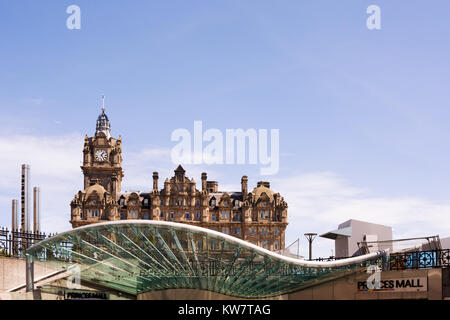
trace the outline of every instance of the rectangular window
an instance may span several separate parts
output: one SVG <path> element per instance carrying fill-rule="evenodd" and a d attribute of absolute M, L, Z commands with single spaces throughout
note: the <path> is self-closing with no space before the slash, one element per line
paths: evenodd
<path fill-rule="evenodd" d="M 230 211 L 228 210 L 224 210 L 222 211 L 221 212 L 221 218 L 224 219 L 230 219 Z"/>
<path fill-rule="evenodd" d="M 200 220 L 201 218 L 200 211 L 196 211 L 196 215 L 195 213 L 196 217 L 196 220 Z"/>
<path fill-rule="evenodd" d="M 234 230 L 234 234 L 236 235 L 240 235 L 241 232 L 239 231 L 241 231 L 240 227 L 235 227 Z"/>
<path fill-rule="evenodd" d="M 160 217 L 163 218 L 165 217 L 164 212 L 165 211 L 161 211 L 160 213 Z"/>
<path fill-rule="evenodd" d="M 274 235 L 278 235 L 278 229 L 276 226 L 274 229 Z"/>
<path fill-rule="evenodd" d="M 222 233 L 229 234 L 229 228 L 227 227 L 222 227 Z"/>
<path fill-rule="evenodd" d="M 212 213 L 211 218 L 212 221 L 216 221 L 216 214 L 214 213 Z"/>
<path fill-rule="evenodd" d="M 160 205 L 163 206 L 164 206 L 164 201 L 162 198 L 160 201 Z"/>
<path fill-rule="evenodd" d="M 265 218 L 268 219 L 269 217 L 269 210 L 265 210 Z"/>
<path fill-rule="evenodd" d="M 185 214 L 185 218 L 186 220 L 190 220 L 191 219 L 190 214 L 190 212 L 186 212 Z"/>
<path fill-rule="evenodd" d="M 174 212 L 170 212 L 170 219 L 173 220 L 174 218 Z"/>
<path fill-rule="evenodd" d="M 255 227 L 251 227 L 251 234 L 254 235 L 255 233 Z"/>

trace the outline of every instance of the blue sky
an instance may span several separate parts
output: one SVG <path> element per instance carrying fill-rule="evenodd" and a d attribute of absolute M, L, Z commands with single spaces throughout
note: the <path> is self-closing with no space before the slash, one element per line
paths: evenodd
<path fill-rule="evenodd" d="M 151 188 L 151 172 L 158 169 L 162 178 L 171 175 L 174 168 L 166 151 L 174 146 L 169 137 L 176 128 L 193 129 L 193 120 L 202 120 L 205 128 L 235 128 L 280 129 L 280 172 L 274 177 L 259 177 L 259 166 L 188 166 L 188 173 L 198 181 L 203 170 L 225 187 L 238 188 L 241 175 L 248 174 L 252 187 L 260 180 L 270 180 L 274 189 L 284 194 L 289 206 L 288 240 L 293 240 L 305 232 L 325 232 L 351 217 L 393 225 L 396 237 L 437 234 L 445 237 L 450 224 L 450 153 L 447 147 L 450 136 L 449 118 L 450 84 L 448 1 L 386 1 L 382 0 L 306 1 L 104 1 L 0 1 L 0 143 L 4 165 L 0 172 L 0 225 L 10 225 L 10 199 L 19 197 L 20 163 L 31 162 L 33 183 L 43 188 L 44 229 L 52 232 L 67 229 L 71 196 L 83 186 L 79 167 L 83 134 L 94 134 L 102 94 L 106 95 L 107 112 L 112 122 L 114 136 L 122 135 L 124 144 L 125 188 Z M 366 28 L 366 8 L 373 4 L 380 5 L 382 30 L 371 31 Z M 68 30 L 66 9 L 71 3 L 81 7 L 81 30 Z M 332 241 L 319 240 L 319 253 L 329 254 Z"/>

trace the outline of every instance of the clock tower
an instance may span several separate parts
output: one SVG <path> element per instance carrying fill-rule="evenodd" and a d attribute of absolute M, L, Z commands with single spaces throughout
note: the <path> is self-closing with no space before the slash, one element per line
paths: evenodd
<path fill-rule="evenodd" d="M 84 175 L 84 190 L 95 184 L 100 184 L 111 196 L 114 201 L 117 200 L 117 196 L 121 189 L 121 182 L 123 177 L 122 162 L 122 141 L 120 135 L 118 139 L 111 137 L 111 129 L 110 122 L 106 114 L 103 105 L 102 112 L 98 117 L 96 125 L 96 131 L 94 136 L 89 138 L 86 134 L 85 139 L 83 153 L 83 165 L 81 168 Z"/>

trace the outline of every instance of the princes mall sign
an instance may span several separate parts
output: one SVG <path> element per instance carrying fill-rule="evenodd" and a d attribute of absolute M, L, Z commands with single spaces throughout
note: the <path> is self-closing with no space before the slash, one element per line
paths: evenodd
<path fill-rule="evenodd" d="M 366 291 L 373 292 L 371 291 L 382 292 L 416 292 L 427 291 L 427 277 L 413 277 L 409 278 L 386 279 L 380 280 L 379 289 L 368 289 L 367 285 L 367 281 L 361 281 L 357 282 L 357 287 L 358 291 Z"/>

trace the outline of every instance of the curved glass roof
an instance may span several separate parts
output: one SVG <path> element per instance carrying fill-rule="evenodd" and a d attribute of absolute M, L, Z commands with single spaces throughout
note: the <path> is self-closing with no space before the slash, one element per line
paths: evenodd
<path fill-rule="evenodd" d="M 42 241 L 30 247 L 27 251 L 35 260 L 45 261 L 59 268 L 66 269 L 77 264 L 82 279 L 113 289 L 135 295 L 151 291 L 169 289 L 185 288 L 207 290 L 231 296 L 245 298 L 264 298 L 292 292 L 355 272 L 366 266 L 380 262 L 385 252 L 379 252 L 357 257 L 330 262 L 314 262 L 285 257 L 234 237 L 216 231 L 180 223 L 148 220 L 128 220 L 95 224 L 74 229 Z"/>

